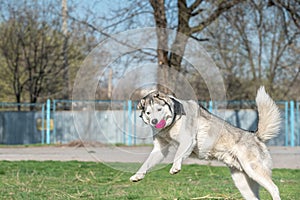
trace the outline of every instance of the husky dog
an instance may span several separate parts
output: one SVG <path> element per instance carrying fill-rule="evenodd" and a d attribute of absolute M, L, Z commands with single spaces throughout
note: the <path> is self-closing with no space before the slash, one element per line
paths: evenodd
<path fill-rule="evenodd" d="M 265 142 L 277 135 L 280 129 L 281 118 L 279 110 L 275 103 L 265 91 L 264 87 L 260 87 L 257 93 L 256 100 L 259 119 L 257 131 L 253 132 L 243 130 L 233 126 L 212 114 L 192 100 L 187 101 L 178 99 L 172 96 L 156 91 L 149 94 L 141 99 L 137 107 L 142 110 L 141 117 L 145 123 L 151 126 L 153 131 L 154 147 L 149 156 L 139 170 L 130 179 L 133 183 L 142 180 L 149 169 L 162 161 L 167 155 L 170 144 L 174 145 L 176 149 L 175 157 L 170 171 L 171 175 L 180 172 L 183 160 L 191 155 L 195 155 L 200 159 L 216 159 L 225 163 L 230 169 L 232 178 L 243 197 L 248 200 L 259 199 L 259 185 L 263 186 L 271 195 L 274 200 L 280 200 L 279 190 L 272 180 L 271 176 L 272 172 L 272 162 L 270 154 L 266 146 Z"/>

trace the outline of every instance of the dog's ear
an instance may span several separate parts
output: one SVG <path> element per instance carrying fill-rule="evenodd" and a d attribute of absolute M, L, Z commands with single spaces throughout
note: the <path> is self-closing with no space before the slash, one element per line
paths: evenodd
<path fill-rule="evenodd" d="M 156 97 L 157 98 L 161 100 L 162 100 L 169 105 L 173 104 L 172 103 L 172 101 L 170 97 L 168 96 L 170 95 L 167 95 L 161 92 L 157 92 Z"/>
<path fill-rule="evenodd" d="M 141 110 L 139 109 L 144 109 L 146 100 L 144 98 L 140 100 L 140 101 L 137 105 L 137 109 Z"/>
<path fill-rule="evenodd" d="M 158 91 L 154 91 L 152 94 L 153 97 L 159 97 L 161 93 Z"/>

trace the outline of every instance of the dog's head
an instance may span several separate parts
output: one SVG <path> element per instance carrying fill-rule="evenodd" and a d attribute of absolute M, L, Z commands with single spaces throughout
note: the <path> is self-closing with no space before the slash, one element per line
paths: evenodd
<path fill-rule="evenodd" d="M 142 110 L 140 116 L 146 124 L 150 125 L 155 128 L 158 129 L 162 129 L 167 127 L 172 124 L 176 114 L 176 107 L 177 102 L 174 97 L 165 94 L 157 91 L 154 91 L 149 94 L 140 100 L 140 101 L 137 106 L 137 108 Z"/>

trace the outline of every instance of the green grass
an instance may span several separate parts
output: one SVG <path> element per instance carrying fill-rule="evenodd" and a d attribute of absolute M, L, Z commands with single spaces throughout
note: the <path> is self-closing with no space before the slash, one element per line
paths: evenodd
<path fill-rule="evenodd" d="M 149 173 L 141 182 L 135 183 L 131 183 L 129 179 L 132 173 L 123 172 L 112 169 L 101 163 L 87 162 L 60 162 L 48 161 L 44 162 L 30 161 L 11 162 L 5 161 L 0 161 L 0 199 L 64 199 L 142 199 L 238 199 L 242 199 L 238 191 L 234 186 L 228 169 L 224 167 L 216 167 L 193 165 L 184 165 L 182 171 L 176 175 L 169 175 L 168 171 L 170 166 Z M 282 199 L 299 199 L 300 177 L 300 170 L 275 169 L 273 172 L 273 179 L 280 189 Z M 263 189 L 261 189 L 261 199 L 271 199 L 268 193 Z"/>

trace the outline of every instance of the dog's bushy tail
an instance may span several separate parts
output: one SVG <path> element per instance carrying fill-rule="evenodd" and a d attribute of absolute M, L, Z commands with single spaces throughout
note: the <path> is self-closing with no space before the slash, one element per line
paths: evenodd
<path fill-rule="evenodd" d="M 271 98 L 266 92 L 264 86 L 261 86 L 258 90 L 256 98 L 256 102 L 258 109 L 259 122 L 258 123 L 258 129 L 256 132 L 257 137 L 262 141 L 265 142 L 274 137 L 279 133 L 281 121 L 280 113 L 279 109 L 275 103 Z"/>

